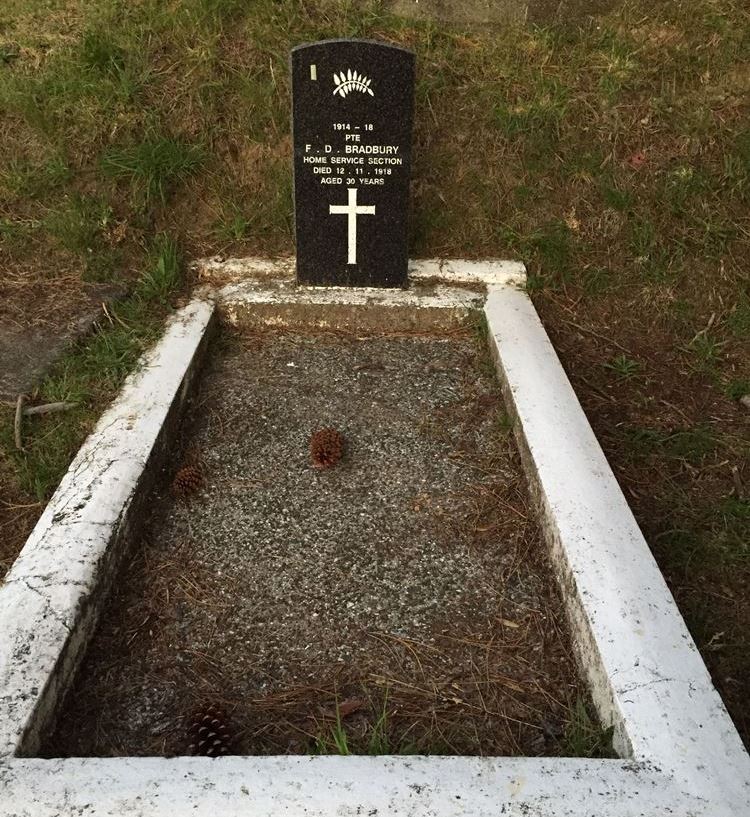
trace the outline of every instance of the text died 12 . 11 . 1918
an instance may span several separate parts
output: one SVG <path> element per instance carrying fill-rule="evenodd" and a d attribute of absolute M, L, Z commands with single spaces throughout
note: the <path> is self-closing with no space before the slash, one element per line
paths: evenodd
<path fill-rule="evenodd" d="M 291 55 L 293 106 L 294 178 L 298 282 L 315 285 L 401 287 L 407 284 L 409 191 L 414 89 L 414 53 L 398 47 L 364 40 L 330 40 L 295 47 Z"/>

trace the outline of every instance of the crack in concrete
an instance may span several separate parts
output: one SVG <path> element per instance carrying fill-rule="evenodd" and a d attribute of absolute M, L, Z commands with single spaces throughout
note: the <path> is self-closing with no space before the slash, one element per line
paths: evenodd
<path fill-rule="evenodd" d="M 617 690 L 618 694 L 627 694 L 640 689 L 651 687 L 658 684 L 667 683 L 690 683 L 676 678 L 665 678 L 667 677 L 636 683 L 629 686 L 621 688 Z"/>
<path fill-rule="evenodd" d="M 72 628 L 64 618 L 62 613 L 54 609 L 51 603 L 49 596 L 40 589 L 35 587 L 28 582 L 28 577 L 21 577 L 20 580 L 29 591 L 36 594 L 43 599 L 45 606 L 45 613 L 47 613 L 65 628 L 68 633 L 72 633 Z"/>

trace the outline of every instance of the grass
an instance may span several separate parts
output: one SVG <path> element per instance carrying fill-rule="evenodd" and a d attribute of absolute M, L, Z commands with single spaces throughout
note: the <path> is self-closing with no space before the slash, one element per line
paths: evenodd
<path fill-rule="evenodd" d="M 711 369 L 720 358 L 722 342 L 712 335 L 707 332 L 702 332 L 695 337 L 688 346 L 688 350 L 694 355 L 697 365 L 704 369 Z"/>
<path fill-rule="evenodd" d="M 728 398 L 732 400 L 738 400 L 745 396 L 750 395 L 750 380 L 744 379 L 732 379 L 726 384 L 725 391 Z"/>
<path fill-rule="evenodd" d="M 514 139 L 523 134 L 534 134 L 535 144 L 541 148 L 545 140 L 554 138 L 558 134 L 567 109 L 567 88 L 557 80 L 547 78 L 541 72 L 531 87 L 531 94 L 518 96 L 512 103 L 504 100 L 497 103 L 493 112 L 494 124 L 506 139 Z"/>
<path fill-rule="evenodd" d="M 175 240 L 164 234 L 158 234 L 151 252 L 149 264 L 139 280 L 136 290 L 137 295 L 144 301 L 155 301 L 165 305 L 169 298 L 181 283 L 181 260 L 178 246 Z"/>
<path fill-rule="evenodd" d="M 356 754 L 374 755 L 413 754 L 417 753 L 413 745 L 405 742 L 392 746 L 389 727 L 388 695 L 386 690 L 379 712 L 373 721 L 367 723 L 364 736 L 355 738 L 351 737 L 341 713 L 341 708 L 337 700 L 334 724 L 323 730 L 315 739 L 315 753 L 320 755 L 335 754 L 345 756 Z"/>
<path fill-rule="evenodd" d="M 658 452 L 661 457 L 682 460 L 698 465 L 708 454 L 713 452 L 717 445 L 717 437 L 708 426 L 700 426 L 692 429 L 668 432 L 650 428 L 637 428 L 625 431 L 630 435 L 630 444 L 633 452 L 639 454 L 646 454 Z"/>
<path fill-rule="evenodd" d="M 728 318 L 728 327 L 733 336 L 739 339 L 746 339 L 750 338 L 750 286 L 747 291 L 741 295 L 739 301 L 735 304 L 733 309 Z"/>
<path fill-rule="evenodd" d="M 696 638 L 723 694 L 745 738 L 750 736 L 749 682 L 750 674 L 750 601 L 746 599 L 748 523 L 744 511 L 750 479 L 745 410 L 737 403 L 750 382 L 750 281 L 743 261 L 750 249 L 747 214 L 750 191 L 747 62 L 750 57 L 750 19 L 743 4 L 729 0 L 695 0 L 688 15 L 678 0 L 632 0 L 591 21 L 573 17 L 565 24 L 465 31 L 394 17 L 377 2 L 259 0 L 251 6 L 235 0 L 183 0 L 170 4 L 67 0 L 8 0 L 0 10 L 0 258 L 0 314 L 12 320 L 68 320 L 64 305 L 75 300 L 85 279 L 126 284 L 131 296 L 51 376 L 41 391 L 79 395 L 83 407 L 67 415 L 33 422 L 27 455 L 18 458 L 4 429 L 0 479 L 18 506 L 48 496 L 68 457 L 148 338 L 180 280 L 178 254 L 283 254 L 293 251 L 287 58 L 290 45 L 344 34 L 388 40 L 417 52 L 411 255 L 417 257 L 521 257 L 529 268 L 528 286 Z M 707 589 L 715 594 L 713 608 L 700 596 Z M 713 638 L 721 631 L 735 633 L 731 641 Z"/>
<path fill-rule="evenodd" d="M 0 183 L 6 195 L 35 199 L 47 194 L 63 186 L 71 180 L 72 174 L 69 166 L 65 159 L 59 154 L 54 154 L 39 164 L 34 164 L 14 157 L 10 159 L 6 166 L 0 173 Z"/>
<path fill-rule="evenodd" d="M 628 357 L 624 354 L 620 354 L 608 362 L 604 363 L 604 367 L 610 370 L 622 379 L 628 379 L 636 375 L 640 369 L 640 363 Z"/>
<path fill-rule="evenodd" d="M 148 204 L 156 200 L 165 205 L 168 193 L 198 171 L 203 160 L 203 151 L 199 145 L 187 143 L 179 139 L 162 135 L 154 135 L 126 147 L 110 149 L 102 157 L 101 168 L 105 176 L 128 181 L 134 198 Z"/>
<path fill-rule="evenodd" d="M 228 243 L 236 242 L 240 242 L 248 236 L 252 223 L 245 214 L 242 207 L 237 202 L 233 202 L 222 208 L 221 216 L 217 221 L 215 228 L 215 234 L 218 240 Z"/>
<path fill-rule="evenodd" d="M 434 745 L 417 745 L 409 739 L 408 733 L 394 739 L 387 691 L 373 718 L 364 722 L 364 729 L 349 726 L 337 700 L 334 721 L 321 729 L 314 739 L 314 754 L 347 756 L 354 755 L 438 755 L 446 753 L 446 746 L 438 740 Z M 562 757 L 607 758 L 615 757 L 612 747 L 613 728 L 602 728 L 592 713 L 590 703 L 578 696 L 569 706 L 569 721 L 558 741 L 557 754 Z"/>
<path fill-rule="evenodd" d="M 615 757 L 612 747 L 613 728 L 603 729 L 598 722 L 592 715 L 589 707 L 583 699 L 577 698 L 570 708 L 570 719 L 560 746 L 560 755 L 564 757 L 577 757 L 608 758 Z"/>
<path fill-rule="evenodd" d="M 51 211 L 45 221 L 45 226 L 50 235 L 56 239 L 63 248 L 74 254 L 85 254 L 91 252 L 99 239 L 101 231 L 107 227 L 112 217 L 112 211 L 109 205 L 95 198 L 75 194 L 61 208 Z"/>
<path fill-rule="evenodd" d="M 25 449 L 20 452 L 15 450 L 13 443 L 12 411 L 3 411 L 1 446 L 12 461 L 19 487 L 26 494 L 40 502 L 48 500 L 86 434 L 91 429 L 105 402 L 115 393 L 142 353 L 157 337 L 168 298 L 180 284 L 180 257 L 175 241 L 163 235 L 157 237 L 151 252 L 151 259 L 130 297 L 110 306 L 105 320 L 99 322 L 91 335 L 79 343 L 55 365 L 38 387 L 35 397 L 41 402 L 71 402 L 76 408 L 66 413 L 26 418 L 24 429 Z"/>

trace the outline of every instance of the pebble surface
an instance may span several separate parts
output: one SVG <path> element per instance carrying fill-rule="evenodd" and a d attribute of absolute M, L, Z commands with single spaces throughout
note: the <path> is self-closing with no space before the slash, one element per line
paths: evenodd
<path fill-rule="evenodd" d="M 167 496 L 155 497 L 154 514 L 147 537 L 83 668 L 70 712 L 81 706 L 82 690 L 104 683 L 127 665 L 128 685 L 140 679 L 140 693 L 128 710 L 123 687 L 96 723 L 116 723 L 115 713 L 128 711 L 126 733 L 166 724 L 179 713 L 180 701 L 214 685 L 231 699 L 258 699 L 303 686 L 316 687 L 337 671 L 393 677 L 404 673 L 404 652 L 392 648 L 395 639 L 413 640 L 427 649 L 444 635 L 473 633 L 491 640 L 497 619 L 517 619 L 545 605 L 544 576 L 519 565 L 519 548 L 542 547 L 535 527 L 494 503 L 488 523 L 485 492 L 523 489 L 518 458 L 509 434 L 498 429 L 503 407 L 496 382 L 478 358 L 476 340 L 465 336 L 367 337 L 267 333 L 226 337 L 204 376 L 184 444 L 200 460 L 205 482 L 200 494 L 184 503 Z M 346 440 L 344 458 L 336 468 L 321 470 L 311 467 L 310 434 L 324 426 L 338 429 Z M 434 671 L 444 679 L 462 674 L 465 654 L 434 650 Z M 101 659 L 129 637 L 129 661 Z M 524 661 L 534 663 L 542 648 L 532 644 Z M 76 751 L 98 751 L 78 740 Z M 125 733 L 122 750 L 134 752 Z"/>

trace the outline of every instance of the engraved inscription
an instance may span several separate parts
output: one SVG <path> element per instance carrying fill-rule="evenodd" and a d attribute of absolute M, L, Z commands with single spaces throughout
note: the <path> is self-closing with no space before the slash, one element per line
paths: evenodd
<path fill-rule="evenodd" d="M 413 54 L 402 49 L 370 42 L 340 40 L 300 46 L 293 53 L 293 121 L 295 156 L 295 207 L 298 277 L 305 282 L 392 286 L 405 284 L 407 267 L 407 226 L 411 125 L 413 110 Z"/>

